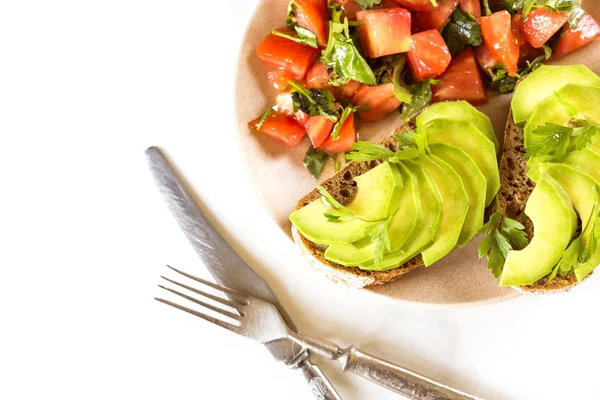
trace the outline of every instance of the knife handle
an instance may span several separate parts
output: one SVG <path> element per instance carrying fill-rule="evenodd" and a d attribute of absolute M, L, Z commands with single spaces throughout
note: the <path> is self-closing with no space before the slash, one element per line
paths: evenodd
<path fill-rule="evenodd" d="M 307 356 L 304 360 L 297 364 L 296 368 L 300 369 L 309 386 L 311 391 L 317 400 L 342 400 L 338 393 L 335 390 L 330 382 L 318 366 L 312 363 Z"/>

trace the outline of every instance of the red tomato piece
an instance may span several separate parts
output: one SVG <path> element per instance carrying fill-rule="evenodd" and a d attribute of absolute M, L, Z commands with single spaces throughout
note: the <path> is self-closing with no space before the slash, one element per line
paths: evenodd
<path fill-rule="evenodd" d="M 350 113 L 339 131 L 339 137 L 334 141 L 330 136 L 326 140 L 318 149 L 327 153 L 338 153 L 347 152 L 352 150 L 352 146 L 356 141 L 356 136 L 354 118 L 354 113 Z"/>
<path fill-rule="evenodd" d="M 525 35 L 524 30 L 524 25 L 522 16 L 521 12 L 513 16 L 512 21 L 512 32 L 515 39 L 517 46 L 521 46 L 526 43 Z"/>
<path fill-rule="evenodd" d="M 477 62 L 481 68 L 488 76 L 492 77 L 491 70 L 497 66 L 498 62 L 496 60 L 489 51 L 485 45 L 481 45 L 474 48 L 474 54 Z"/>
<path fill-rule="evenodd" d="M 410 69 L 415 80 L 422 81 L 432 78 L 444 72 L 452 59 L 448 48 L 444 40 L 439 31 L 433 29 L 418 33 L 412 36 L 413 43 L 411 48 L 407 53 L 407 62 Z"/>
<path fill-rule="evenodd" d="M 327 0 L 293 0 L 297 23 L 301 26 L 311 31 L 316 34 L 319 46 L 326 46 L 328 39 L 328 19 Z"/>
<path fill-rule="evenodd" d="M 516 76 L 517 66 L 519 59 L 519 46 L 515 43 L 515 39 L 512 30 L 511 15 L 505 10 L 493 14 L 490 16 L 485 16 L 480 18 L 481 29 L 484 43 L 493 57 L 501 63 L 507 68 L 509 76 Z"/>
<path fill-rule="evenodd" d="M 276 114 L 268 118 L 258 131 L 268 135 L 274 139 L 290 147 L 296 146 L 302 139 L 306 131 L 294 118 L 288 115 Z M 256 127 L 262 118 L 259 118 L 250 122 L 249 125 L 250 129 L 256 131 Z"/>
<path fill-rule="evenodd" d="M 549 11 L 544 8 L 536 8 L 528 14 L 526 19 L 523 24 L 523 30 L 525 38 L 534 48 L 540 48 L 568 21 L 568 14 L 565 12 L 559 12 Z"/>
<path fill-rule="evenodd" d="M 290 80 L 294 80 L 294 76 L 289 73 L 289 72 L 285 70 L 278 69 L 276 70 L 272 70 L 268 72 L 268 78 L 271 83 L 276 90 L 282 91 L 286 89 Z"/>
<path fill-rule="evenodd" d="M 270 33 L 259 45 L 256 50 L 258 57 L 266 64 L 287 71 L 296 79 L 300 80 L 304 78 L 307 72 L 320 52 L 319 50 L 311 47 Z"/>
<path fill-rule="evenodd" d="M 367 122 L 375 122 L 389 114 L 399 107 L 403 103 L 394 95 L 393 88 L 393 83 L 389 83 L 377 86 L 371 86 L 363 85 L 358 91 L 352 99 L 352 103 L 356 105 L 363 105 L 369 107 L 370 111 L 358 111 L 361 119 Z"/>
<path fill-rule="evenodd" d="M 413 19 L 415 28 L 420 31 L 430 30 L 431 29 L 442 30 L 449 20 L 450 17 L 459 4 L 459 0 L 441 0 L 437 8 L 432 11 L 416 13 Z"/>
<path fill-rule="evenodd" d="M 431 0 L 394 0 L 399 4 L 409 9 L 416 11 L 428 12 L 434 10 L 436 7 L 432 4 Z"/>
<path fill-rule="evenodd" d="M 341 4 L 341 6 L 345 16 L 352 21 L 356 20 L 356 13 L 362 10 L 361 6 L 353 0 L 332 0 L 332 3 L 336 4 Z"/>
<path fill-rule="evenodd" d="M 401 8 L 388 8 L 390 9 L 368 10 L 361 11 L 357 13 L 357 20 L 364 22 L 358 29 L 358 33 L 365 52 L 368 57 L 374 58 L 404 52 L 410 49 L 411 41 L 411 15 L 408 10 Z"/>
<path fill-rule="evenodd" d="M 469 14 L 478 20 L 481 16 L 481 8 L 480 1 L 478 0 L 460 0 L 460 7 L 463 12 L 469 15 Z"/>
<path fill-rule="evenodd" d="M 440 81 L 439 85 L 432 85 L 432 91 L 433 93 L 432 102 L 459 100 L 465 100 L 474 105 L 479 105 L 487 103 L 487 96 L 481 74 L 474 56 L 472 48 L 469 47 L 453 59 L 446 71 L 439 77 Z"/>
<path fill-rule="evenodd" d="M 600 36 L 600 27 L 598 24 L 590 14 L 586 13 L 582 18 L 575 29 L 570 29 L 568 25 L 564 29 L 554 51 L 554 57 L 558 58 L 578 49 L 583 46 L 591 42 Z"/>
<path fill-rule="evenodd" d="M 380 4 L 381 8 L 385 8 L 383 9 L 390 8 L 395 8 L 400 7 L 398 3 L 394 0 L 382 0 Z"/>
<path fill-rule="evenodd" d="M 307 88 L 322 88 L 326 85 L 322 85 L 329 80 L 328 67 L 319 61 L 316 61 L 313 65 L 309 70 L 306 77 Z"/>
<path fill-rule="evenodd" d="M 334 125 L 334 122 L 326 116 L 318 115 L 309 118 L 306 124 L 306 130 L 309 137 L 314 147 L 317 148 L 322 145 L 329 136 L 331 132 Z"/>
<path fill-rule="evenodd" d="M 349 99 L 352 98 L 361 87 L 362 85 L 361 83 L 357 81 L 352 80 L 347 83 L 343 85 L 341 85 L 338 89 L 339 97 L 345 98 Z"/>

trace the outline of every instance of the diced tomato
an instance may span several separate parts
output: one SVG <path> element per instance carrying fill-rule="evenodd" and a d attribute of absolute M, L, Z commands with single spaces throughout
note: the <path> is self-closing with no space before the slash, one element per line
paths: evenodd
<path fill-rule="evenodd" d="M 493 57 L 507 68 L 509 76 L 516 76 L 517 66 L 519 59 L 519 46 L 515 43 L 515 39 L 512 31 L 511 16 L 506 10 L 494 13 L 490 16 L 484 16 L 480 18 L 481 29 L 484 43 Z"/>
<path fill-rule="evenodd" d="M 363 85 L 359 82 L 354 80 L 350 80 L 350 81 L 343 85 L 339 86 L 338 90 L 339 96 L 339 97 L 348 99 L 352 98 L 361 87 Z"/>
<path fill-rule="evenodd" d="M 487 95 L 484 86 L 483 80 L 475 59 L 472 48 L 469 47 L 453 59 L 446 71 L 439 77 L 440 83 L 431 87 L 433 93 L 432 102 L 459 100 L 465 100 L 474 105 L 479 105 L 487 103 Z"/>
<path fill-rule="evenodd" d="M 361 119 L 367 122 L 375 122 L 384 117 L 399 107 L 402 102 L 394 94 L 393 87 L 393 83 L 389 83 L 377 86 L 371 86 L 363 85 L 358 91 L 352 99 L 352 103 L 356 105 L 363 105 L 369 107 L 370 111 L 358 111 Z"/>
<path fill-rule="evenodd" d="M 327 117 L 322 115 L 317 115 L 309 118 L 306 124 L 306 129 L 308 136 L 309 136 L 314 147 L 317 148 L 322 145 L 329 136 L 335 123 L 331 119 Z"/>
<path fill-rule="evenodd" d="M 408 10 L 401 8 L 388 8 L 390 9 L 370 10 L 365 10 L 357 13 L 357 20 L 364 22 L 358 29 L 358 33 L 366 55 L 373 58 L 404 52 L 409 50 L 411 42 L 411 15 Z"/>
<path fill-rule="evenodd" d="M 415 80 L 422 81 L 432 78 L 444 72 L 448 66 L 451 60 L 451 56 L 447 46 L 439 31 L 434 29 L 418 33 L 412 36 L 412 47 L 407 53 L 407 59 L 409 68 Z"/>
<path fill-rule="evenodd" d="M 389 8 L 396 8 L 401 6 L 394 0 L 382 0 L 380 4 L 380 7 L 384 9 Z"/>
<path fill-rule="evenodd" d="M 512 32 L 515 39 L 517 46 L 521 46 L 527 43 L 525 38 L 523 18 L 521 13 L 516 13 L 512 18 Z"/>
<path fill-rule="evenodd" d="M 481 8 L 480 1 L 478 0 L 460 0 L 460 7 L 462 11 L 468 15 L 470 15 L 477 19 L 481 18 Z"/>
<path fill-rule="evenodd" d="M 328 82 L 330 78 L 329 79 L 328 69 L 326 65 L 319 61 L 316 61 L 313 65 L 309 70 L 307 74 L 306 81 L 308 88 L 322 88 L 324 87 L 323 83 Z"/>
<path fill-rule="evenodd" d="M 350 113 L 339 131 L 339 137 L 334 141 L 330 136 L 326 140 L 318 149 L 327 153 L 340 153 L 350 151 L 352 150 L 352 146 L 356 141 L 356 136 L 354 118 L 354 113 Z"/>
<path fill-rule="evenodd" d="M 554 57 L 558 58 L 578 49 L 583 46 L 591 42 L 600 36 L 600 27 L 598 24 L 590 14 L 586 13 L 582 18 L 575 29 L 570 29 L 568 25 L 564 29 L 554 51 Z"/>
<path fill-rule="evenodd" d="M 459 3 L 459 0 L 441 0 L 437 8 L 432 11 L 416 13 L 413 19 L 413 24 L 418 31 L 423 31 L 433 29 L 439 30 L 441 31 L 448 21 L 451 15 L 457 7 Z"/>
<path fill-rule="evenodd" d="M 268 135 L 286 145 L 292 147 L 300 143 L 306 131 L 294 118 L 288 115 L 276 114 L 268 118 L 258 131 Z M 250 129 L 255 130 L 261 119 L 259 118 L 250 122 L 249 125 Z"/>
<path fill-rule="evenodd" d="M 416 11 L 421 11 L 428 12 L 434 10 L 436 7 L 432 5 L 431 0 L 394 0 L 399 4 L 409 9 Z"/>
<path fill-rule="evenodd" d="M 265 64 L 288 71 L 295 79 L 300 80 L 304 78 L 307 72 L 320 52 L 319 50 L 311 47 L 270 33 L 260 44 L 256 50 L 258 56 Z"/>
<path fill-rule="evenodd" d="M 290 80 L 294 80 L 294 76 L 285 70 L 277 69 L 276 70 L 272 70 L 268 72 L 268 78 L 271 83 L 274 87 L 276 89 L 280 91 L 284 90 L 288 87 L 288 83 Z"/>
<path fill-rule="evenodd" d="M 542 7 L 540 8 L 536 8 L 529 13 L 526 20 L 524 21 L 523 28 L 525 39 L 535 48 L 540 48 L 568 21 L 568 13 L 551 11 L 550 11 Z"/>
<path fill-rule="evenodd" d="M 485 45 L 481 45 L 474 48 L 474 54 L 477 62 L 481 68 L 488 76 L 492 77 L 491 70 L 497 66 L 498 63 L 491 54 Z"/>
<path fill-rule="evenodd" d="M 341 4 L 344 14 L 348 19 L 352 21 L 356 20 L 356 13 L 362 10 L 362 7 L 357 3 L 353 0 L 332 0 L 332 4 L 333 3 Z"/>
<path fill-rule="evenodd" d="M 319 46 L 326 46 L 328 39 L 328 19 L 327 0 L 293 0 L 295 13 L 298 24 L 316 34 Z"/>

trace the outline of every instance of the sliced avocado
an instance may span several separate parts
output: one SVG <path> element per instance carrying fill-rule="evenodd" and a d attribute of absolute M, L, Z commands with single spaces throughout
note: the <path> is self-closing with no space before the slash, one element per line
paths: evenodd
<path fill-rule="evenodd" d="M 500 286 L 513 286 L 530 285 L 549 274 L 554 266 L 559 260 L 570 242 L 578 226 L 577 218 L 571 202 L 567 194 L 560 184 L 550 176 L 545 175 L 537 184 L 530 196 L 525 209 L 525 213 L 532 221 L 534 225 L 534 236 L 528 246 L 521 250 L 511 250 L 507 256 L 500 282 Z"/>
<path fill-rule="evenodd" d="M 387 233 L 390 244 L 391 251 L 396 251 L 405 243 L 421 219 L 421 208 L 419 196 L 419 186 L 416 178 L 403 164 L 397 164 L 396 168 L 400 171 L 404 184 L 404 188 L 398 202 L 398 210 L 394 216 L 390 220 Z M 372 263 L 374 258 L 375 244 L 369 241 L 363 245 L 355 244 L 342 244 L 332 245 L 328 247 L 324 254 L 325 258 L 340 265 L 351 266 L 355 266 L 364 263 Z"/>
<path fill-rule="evenodd" d="M 540 103 L 567 84 L 576 84 L 588 87 L 600 87 L 600 78 L 589 69 L 583 65 L 558 66 L 542 65 L 517 85 L 511 104 L 514 120 L 516 124 L 520 124 L 528 120 L 534 110 Z"/>
<path fill-rule="evenodd" d="M 563 162 L 578 167 L 589 175 L 600 185 L 600 153 L 591 148 L 586 148 L 580 151 L 574 151 L 567 153 L 566 157 L 561 161 Z"/>
<path fill-rule="evenodd" d="M 499 148 L 499 143 L 493 127 L 489 118 L 467 102 L 461 101 L 442 102 L 436 103 L 430 106 L 417 116 L 416 121 L 417 129 L 420 130 L 428 123 L 433 120 L 443 118 L 458 121 L 464 121 L 469 122 L 473 125 L 494 143 L 497 152 Z"/>
<path fill-rule="evenodd" d="M 290 216 L 290 220 L 299 232 L 309 240 L 315 243 L 328 245 L 350 243 L 357 241 L 367 235 L 366 231 L 374 226 L 377 220 L 385 219 L 397 211 L 399 198 L 402 192 L 402 177 L 397 168 L 386 162 L 355 178 L 357 185 L 357 194 L 347 208 L 360 218 L 351 221 L 337 222 L 330 222 L 324 214 L 328 209 L 321 198 L 294 212 Z"/>
<path fill-rule="evenodd" d="M 432 154 L 449 164 L 458 174 L 462 180 L 469 198 L 470 206 L 457 244 L 460 248 L 470 242 L 471 240 L 483 226 L 485 206 L 487 181 L 471 157 L 462 150 L 456 147 L 439 143 L 430 146 Z"/>
<path fill-rule="evenodd" d="M 359 176 L 354 179 L 357 184 L 357 193 L 354 199 L 347 207 L 350 210 L 358 217 L 365 220 L 380 220 L 385 219 L 394 214 L 398 208 L 398 201 L 403 189 L 403 184 L 402 177 L 398 169 L 388 162 L 385 162 Z"/>
<path fill-rule="evenodd" d="M 491 204 L 499 189 L 500 183 L 497 159 L 494 146 L 491 141 L 469 122 L 461 121 L 455 121 L 447 119 L 436 119 L 425 125 L 424 130 L 427 135 L 427 140 L 429 144 L 443 143 L 457 147 L 463 150 L 471 157 L 485 177 L 487 181 L 486 198 L 485 202 L 486 206 Z"/>
<path fill-rule="evenodd" d="M 359 240 L 367 235 L 366 231 L 374 226 L 377 222 L 366 222 L 359 219 L 355 219 L 350 221 L 336 222 L 331 222 L 325 217 L 325 213 L 328 209 L 320 198 L 302 208 L 293 212 L 290 216 L 290 220 L 292 223 L 301 234 L 313 243 L 327 245 L 351 243 Z"/>
<path fill-rule="evenodd" d="M 419 158 L 417 162 L 434 181 L 442 198 L 442 217 L 439 228 L 436 233 L 433 243 L 422 252 L 423 260 L 426 266 L 429 266 L 447 255 L 456 245 L 460 236 L 470 205 L 468 196 L 461 178 L 455 170 L 449 165 L 437 157 L 432 156 Z"/>
<path fill-rule="evenodd" d="M 442 201 L 441 196 L 434 181 L 426 174 L 420 165 L 412 161 L 404 161 L 403 163 L 417 179 L 419 187 L 421 213 L 422 217 L 418 222 L 414 230 L 411 234 L 411 240 L 407 241 L 399 250 L 384 255 L 383 260 L 374 266 L 371 259 L 371 263 L 359 264 L 360 268 L 366 270 L 383 271 L 395 268 L 403 264 L 417 255 L 426 247 L 431 244 L 440 224 L 442 215 Z"/>
<path fill-rule="evenodd" d="M 538 138 L 532 133 L 536 128 L 547 123 L 552 123 L 564 126 L 568 126 L 571 121 L 571 117 L 566 112 L 558 96 L 551 95 L 539 104 L 534 110 L 526 124 L 524 130 L 524 138 L 525 148 L 528 148 Z M 559 96 L 573 106 L 580 112 L 593 124 L 600 124 L 600 108 L 597 107 L 600 102 L 600 88 L 592 87 L 588 87 L 572 84 L 568 84 L 557 91 Z M 594 137 L 595 141 L 600 141 L 600 138 Z"/>

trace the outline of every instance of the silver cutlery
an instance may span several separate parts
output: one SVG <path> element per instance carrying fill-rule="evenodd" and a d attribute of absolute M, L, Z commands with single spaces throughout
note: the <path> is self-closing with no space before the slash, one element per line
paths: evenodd
<path fill-rule="evenodd" d="M 186 237 L 216 281 L 230 288 L 246 293 L 275 305 L 291 330 L 295 330 L 295 326 L 268 285 L 231 247 L 217 231 L 199 208 L 192 196 L 161 150 L 155 147 L 151 147 L 146 150 L 147 161 L 155 182 L 167 205 Z M 323 372 L 311 362 L 309 350 L 289 338 L 274 342 L 265 343 L 265 346 L 274 358 L 288 366 L 301 372 L 314 396 L 320 400 L 341 400 L 341 398 Z"/>
<path fill-rule="evenodd" d="M 163 289 L 216 313 L 218 317 L 206 313 L 162 298 L 156 298 L 156 300 L 184 311 L 262 344 L 272 343 L 283 340 L 291 341 L 328 359 L 338 361 L 344 372 L 348 371 L 366 378 L 395 392 L 415 400 L 477 400 L 478 398 L 422 376 L 414 372 L 360 351 L 354 346 L 343 349 L 333 343 L 300 334 L 289 328 L 277 308 L 273 304 L 235 290 L 205 280 L 174 268 L 168 267 L 179 274 L 220 292 L 220 296 L 211 294 L 197 288 L 197 284 L 190 285 L 162 276 L 163 279 L 195 295 L 191 295 L 163 285 L 158 285 Z M 219 304 L 218 307 L 205 301 L 211 300 Z"/>

